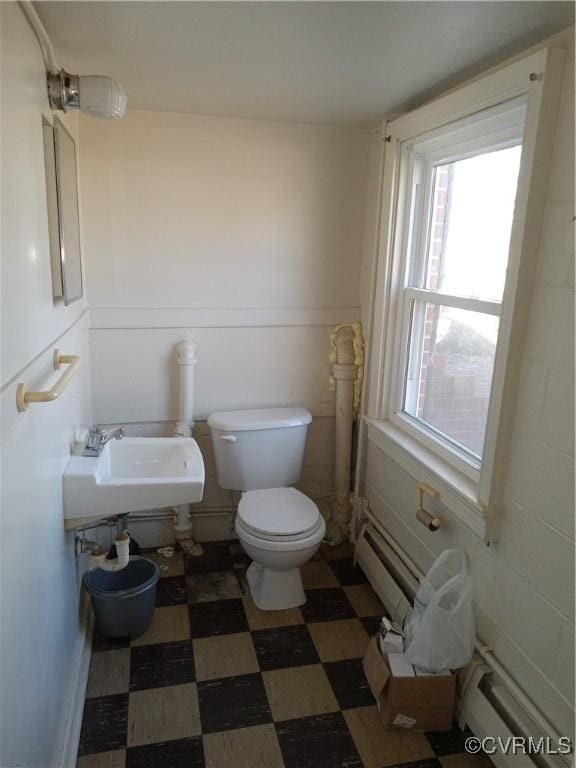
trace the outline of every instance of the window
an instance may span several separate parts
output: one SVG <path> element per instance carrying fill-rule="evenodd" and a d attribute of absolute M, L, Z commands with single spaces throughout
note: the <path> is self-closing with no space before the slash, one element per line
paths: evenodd
<path fill-rule="evenodd" d="M 443 505 L 486 541 L 494 540 L 499 470 L 505 465 L 507 436 L 511 430 L 524 334 L 527 327 L 554 126 L 563 56 L 561 51 L 543 49 L 393 121 L 384 126 L 384 155 L 380 217 L 380 236 L 374 271 L 375 284 L 371 308 L 371 351 L 367 379 L 368 401 L 363 420 L 369 438 L 418 481 L 437 487 Z"/>
<path fill-rule="evenodd" d="M 452 125 L 430 137 L 425 135 L 402 145 L 401 151 L 405 174 L 405 210 L 410 211 L 400 250 L 403 263 L 403 289 L 399 310 L 400 347 L 398 351 L 396 394 L 393 410 L 395 421 L 432 444 L 465 471 L 477 471 L 481 464 L 487 419 L 518 179 L 525 112 L 524 100 L 515 100 L 477 116 L 463 125 Z"/>

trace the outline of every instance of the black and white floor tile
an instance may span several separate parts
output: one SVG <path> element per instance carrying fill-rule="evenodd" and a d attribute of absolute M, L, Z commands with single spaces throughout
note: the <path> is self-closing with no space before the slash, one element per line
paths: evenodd
<path fill-rule="evenodd" d="M 376 632 L 383 609 L 361 570 L 353 565 L 349 544 L 336 549 L 325 548 L 302 570 L 308 603 L 290 611 L 260 612 L 252 602 L 243 575 L 249 562 L 237 541 L 204 544 L 204 556 L 197 558 L 179 554 L 162 568 L 154 620 L 148 632 L 135 640 L 94 637 L 92 662 L 79 747 L 78 768 L 398 768 L 490 768 L 490 761 L 464 754 L 464 736 L 456 727 L 453 732 L 435 734 L 389 733 L 381 727 L 375 703 L 362 670 L 362 657 L 370 636 Z"/>

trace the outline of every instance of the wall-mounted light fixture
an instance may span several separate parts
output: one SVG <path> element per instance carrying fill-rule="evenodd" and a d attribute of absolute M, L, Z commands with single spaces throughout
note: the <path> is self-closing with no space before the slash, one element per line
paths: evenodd
<path fill-rule="evenodd" d="M 30 0 L 20 0 L 20 5 L 37 37 L 44 60 L 47 72 L 48 95 L 51 109 L 66 111 L 77 109 L 93 117 L 105 119 L 116 119 L 124 116 L 127 105 L 127 95 L 122 85 L 112 78 L 100 75 L 80 76 L 66 72 L 59 64 L 51 41 L 37 13 Z"/>
<path fill-rule="evenodd" d="M 47 76 L 49 100 L 52 108 L 66 112 L 73 109 L 79 109 L 84 113 L 96 118 L 109 119 L 116 119 L 124 116 L 127 104 L 127 95 L 122 85 L 112 78 L 98 75 L 82 76 L 71 74 L 62 69 L 56 73 L 49 72 Z"/>

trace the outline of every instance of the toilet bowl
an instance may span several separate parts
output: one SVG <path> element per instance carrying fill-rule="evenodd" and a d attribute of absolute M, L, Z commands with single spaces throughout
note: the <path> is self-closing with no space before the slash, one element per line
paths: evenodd
<path fill-rule="evenodd" d="M 291 487 L 284 487 L 251 491 L 244 493 L 239 504 L 235 525 L 235 531 L 244 550 L 253 561 L 247 572 L 248 585 L 255 605 L 262 610 L 282 610 L 297 607 L 306 602 L 300 571 L 300 567 L 313 557 L 325 535 L 325 522 L 314 502 L 302 493 Z"/>

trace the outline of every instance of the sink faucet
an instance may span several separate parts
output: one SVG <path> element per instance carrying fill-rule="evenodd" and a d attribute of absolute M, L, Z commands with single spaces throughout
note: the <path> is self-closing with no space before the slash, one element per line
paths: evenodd
<path fill-rule="evenodd" d="M 112 429 L 108 429 L 101 425 L 96 425 L 89 428 L 88 438 L 83 453 L 84 456 L 91 457 L 95 457 L 99 456 L 104 446 L 112 439 L 122 439 L 124 436 L 124 429 L 122 426 Z"/>

